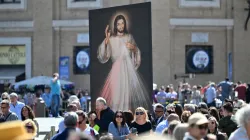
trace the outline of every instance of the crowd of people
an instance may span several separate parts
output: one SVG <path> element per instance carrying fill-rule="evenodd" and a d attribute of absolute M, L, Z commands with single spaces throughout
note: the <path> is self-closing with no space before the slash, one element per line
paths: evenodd
<path fill-rule="evenodd" d="M 139 107 L 134 110 L 112 110 L 112 107 L 109 107 L 105 99 L 101 97 L 97 98 L 95 104 L 96 108 L 91 111 L 84 110 L 81 99 L 75 94 L 68 96 L 66 112 L 60 116 L 57 108 L 52 109 L 56 104 L 60 104 L 61 93 L 59 91 L 60 81 L 55 73 L 50 86 L 45 88 L 44 94 L 36 94 L 37 98 L 44 100 L 48 109 L 52 111 L 53 117 L 65 117 L 58 125 L 58 132 L 50 139 L 55 140 L 92 140 L 96 139 L 105 140 L 118 140 L 147 138 L 160 135 L 163 139 L 184 140 L 234 140 L 238 139 L 243 140 L 250 140 L 250 107 L 249 103 L 250 87 L 240 81 L 234 84 L 227 79 L 217 84 L 210 82 L 205 87 L 193 85 L 191 89 L 189 84 L 185 83 L 179 86 L 176 90 L 172 84 L 165 87 L 163 85 L 158 89 L 154 86 L 153 101 L 153 112 L 150 112 L 150 108 Z M 33 135 L 33 140 L 39 133 L 39 125 L 36 121 L 33 108 L 26 104 L 18 100 L 18 96 L 15 92 L 10 94 L 6 92 L 1 94 L 1 108 L 0 123 L 18 120 L 23 121 L 27 132 Z"/>

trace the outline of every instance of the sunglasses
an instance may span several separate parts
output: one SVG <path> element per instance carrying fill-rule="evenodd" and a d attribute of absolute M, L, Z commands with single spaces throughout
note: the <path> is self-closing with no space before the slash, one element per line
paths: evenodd
<path fill-rule="evenodd" d="M 116 118 L 123 118 L 123 116 L 121 115 L 117 115 Z"/>
<path fill-rule="evenodd" d="M 24 126 L 28 129 L 34 129 L 34 127 L 32 126 Z"/>
<path fill-rule="evenodd" d="M 2 100 L 8 100 L 8 98 L 2 98 Z"/>
<path fill-rule="evenodd" d="M 143 115 L 145 113 L 143 112 L 136 112 L 136 115 Z"/>
<path fill-rule="evenodd" d="M 198 127 L 200 130 L 204 129 L 208 129 L 208 125 L 206 124 L 202 125 L 198 125 Z"/>
<path fill-rule="evenodd" d="M 155 111 L 156 113 L 160 113 L 164 111 Z"/>

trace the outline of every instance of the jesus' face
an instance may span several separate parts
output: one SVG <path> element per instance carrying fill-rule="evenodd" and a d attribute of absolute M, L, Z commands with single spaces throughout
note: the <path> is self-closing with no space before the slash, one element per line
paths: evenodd
<path fill-rule="evenodd" d="M 117 31 L 120 33 L 123 33 L 124 31 L 125 24 L 123 19 L 119 19 L 117 22 L 117 26 L 116 24 L 117 27 Z"/>

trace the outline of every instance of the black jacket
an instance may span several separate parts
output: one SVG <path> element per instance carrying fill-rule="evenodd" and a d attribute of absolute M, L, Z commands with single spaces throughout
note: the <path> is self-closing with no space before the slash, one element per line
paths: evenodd
<path fill-rule="evenodd" d="M 104 133 L 108 132 L 108 127 L 111 121 L 112 122 L 114 118 L 114 113 L 109 107 L 106 109 L 101 111 L 100 116 L 100 120 L 96 118 L 94 121 L 100 128 L 99 132 L 100 136 L 103 132 Z"/>

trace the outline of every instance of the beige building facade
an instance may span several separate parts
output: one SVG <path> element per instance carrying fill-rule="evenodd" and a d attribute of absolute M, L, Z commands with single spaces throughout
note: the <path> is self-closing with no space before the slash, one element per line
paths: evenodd
<path fill-rule="evenodd" d="M 250 74 L 248 71 L 250 67 L 249 63 L 250 59 L 250 38 L 250 31 L 244 31 L 244 23 L 248 13 L 243 9 L 248 7 L 246 0 L 215 0 L 207 1 L 201 0 L 151 0 L 152 10 L 152 42 L 153 48 L 152 52 L 153 56 L 153 81 L 159 85 L 174 83 L 175 84 L 183 79 L 174 80 L 174 74 L 181 75 L 185 74 L 185 45 L 213 45 L 214 67 L 213 74 L 202 74 L 196 75 L 194 79 L 187 80 L 193 84 L 202 84 L 209 80 L 219 82 L 228 76 L 228 54 L 232 53 L 232 79 L 236 81 L 240 80 L 248 82 Z M 76 87 L 90 89 L 90 75 L 74 75 L 73 70 L 73 54 L 74 46 L 84 46 L 89 44 L 87 37 L 89 33 L 88 14 L 89 9 L 101 8 L 147 2 L 150 0 L 51 0 L 6 0 L 6 2 L 0 4 L 0 47 L 4 45 L 21 45 L 25 46 L 26 59 L 24 71 L 27 79 L 34 76 L 45 75 L 49 76 L 59 70 L 59 56 L 70 56 L 70 81 L 75 82 Z M 9 79 L 3 73 L 0 77 L 3 80 Z M 81 36 L 86 37 L 83 41 L 79 42 L 78 37 Z"/>

